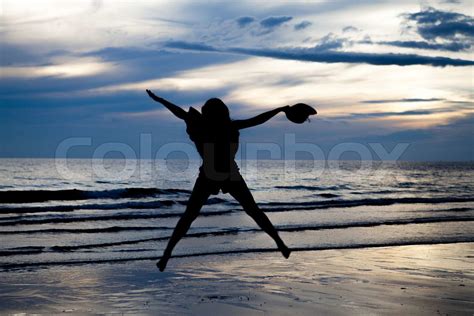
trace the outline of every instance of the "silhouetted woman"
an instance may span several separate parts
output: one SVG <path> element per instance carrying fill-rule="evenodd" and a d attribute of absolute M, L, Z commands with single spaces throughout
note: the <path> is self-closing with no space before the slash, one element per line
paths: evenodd
<path fill-rule="evenodd" d="M 186 233 L 211 194 L 217 194 L 221 191 L 232 195 L 242 206 L 245 212 L 252 217 L 265 232 L 273 238 L 284 257 L 288 258 L 291 252 L 279 236 L 276 230 L 264 212 L 260 210 L 240 173 L 234 158 L 239 146 L 239 130 L 261 124 L 267 121 L 278 113 L 287 110 L 288 106 L 277 108 L 246 120 L 231 120 L 227 106 L 220 99 L 214 98 L 210 99 L 201 107 L 201 113 L 191 107 L 188 112 L 164 99 L 153 94 L 150 90 L 146 90 L 149 96 L 154 100 L 162 104 L 177 117 L 185 121 L 190 139 L 194 142 L 202 160 L 200 171 L 187 205 L 186 210 L 178 222 L 161 259 L 157 264 L 160 271 L 164 270 L 175 246 Z"/>

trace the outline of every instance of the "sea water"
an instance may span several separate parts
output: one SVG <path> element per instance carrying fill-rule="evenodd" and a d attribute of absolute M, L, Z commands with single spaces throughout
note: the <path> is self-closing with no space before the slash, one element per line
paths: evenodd
<path fill-rule="evenodd" d="M 115 262 L 159 258 L 178 219 L 184 211 L 198 171 L 199 161 L 174 160 L 74 159 L 0 159 L 0 269 L 6 270 L 88 263 Z M 288 246 L 296 250 L 311 250 L 467 242 L 474 242 L 474 163 L 429 162 L 301 161 L 260 160 L 239 162 L 241 171 L 259 206 L 269 217 Z M 276 247 L 270 237 L 261 230 L 230 195 L 212 195 L 186 236 L 175 249 L 175 256 L 225 255 L 234 253 L 275 251 Z"/>

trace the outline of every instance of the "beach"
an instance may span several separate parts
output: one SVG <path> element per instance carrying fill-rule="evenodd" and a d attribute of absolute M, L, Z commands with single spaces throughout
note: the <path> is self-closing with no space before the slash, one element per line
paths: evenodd
<path fill-rule="evenodd" d="M 69 178 L 59 172 L 57 159 L 2 160 L 0 200 L 0 314 L 81 314 L 206 315 L 213 313 L 220 315 L 409 314 L 435 315 L 473 314 L 472 298 L 474 271 L 474 214 L 473 183 L 474 165 L 470 163 L 384 163 L 365 167 L 355 162 L 341 162 L 338 169 L 314 166 L 313 161 L 297 161 L 289 178 L 283 161 L 259 161 L 257 165 L 241 164 L 241 169 L 258 204 L 278 230 L 281 237 L 293 251 L 288 261 L 282 257 L 271 240 L 229 195 L 219 194 L 211 197 L 186 235 L 177 246 L 165 272 L 160 273 L 155 264 L 162 254 L 174 227 L 184 210 L 195 178 L 195 168 L 184 169 L 181 161 L 156 161 L 147 178 L 142 171 L 123 179 L 94 176 L 91 170 L 94 162 L 86 159 L 68 160 Z M 104 160 L 103 164 L 112 170 L 122 168 L 119 160 Z"/>
<path fill-rule="evenodd" d="M 2 314 L 32 313 L 37 314 L 117 314 L 168 315 L 179 314 L 208 315 L 212 313 L 219 315 L 312 315 L 319 314 L 340 315 L 355 314 L 372 315 L 387 314 L 448 315 L 471 315 L 474 311 L 472 296 L 474 288 L 474 248 L 470 242 L 440 245 L 422 245 L 358 249 L 294 252 L 288 261 L 275 252 L 171 259 L 168 269 L 162 273 L 158 272 L 153 261 L 147 260 L 116 264 L 87 264 L 2 273 L 1 302 Z"/>

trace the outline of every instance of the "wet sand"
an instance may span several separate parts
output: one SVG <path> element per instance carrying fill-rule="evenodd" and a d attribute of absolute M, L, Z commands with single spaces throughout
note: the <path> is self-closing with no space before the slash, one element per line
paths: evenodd
<path fill-rule="evenodd" d="M 171 259 L 167 271 L 160 274 L 152 261 L 140 261 L 117 264 L 94 264 L 44 268 L 0 273 L 0 314 L 24 313 L 47 314 L 136 314 L 153 315 L 182 314 L 207 315 L 211 314 L 252 315 L 379 314 L 470 315 L 474 314 L 474 243 L 461 243 L 441 245 L 425 245 L 360 249 L 313 251 L 294 252 L 289 260 L 285 260 L 277 253 L 258 253 Z"/>

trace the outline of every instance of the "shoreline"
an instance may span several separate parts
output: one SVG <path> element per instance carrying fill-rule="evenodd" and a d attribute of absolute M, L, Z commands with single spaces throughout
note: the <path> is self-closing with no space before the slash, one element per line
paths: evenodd
<path fill-rule="evenodd" d="M 308 247 L 290 247 L 291 253 L 304 252 L 340 250 L 348 250 L 396 247 L 410 246 L 441 245 L 474 243 L 472 238 L 468 237 L 466 238 L 458 238 L 450 240 L 435 241 L 427 240 L 387 243 L 375 243 L 359 244 L 343 245 L 339 246 L 335 245 Z M 161 259 L 161 256 L 154 256 L 150 257 L 128 258 L 121 258 L 97 260 L 56 261 L 15 263 L 2 264 L 0 272 L 5 272 L 26 269 L 34 269 L 51 268 L 65 266 L 98 265 L 105 264 L 112 264 L 131 263 L 145 261 L 157 261 Z M 277 248 L 253 248 L 251 249 L 243 249 L 219 251 L 194 253 L 177 254 L 172 256 L 171 259 L 202 257 L 215 256 L 225 256 L 243 254 L 250 254 L 281 253 Z M 13 251 L 5 251 L 3 255 L 13 255 L 25 253 L 19 250 L 17 252 Z M 33 249 L 28 254 L 42 253 L 42 249 Z M 154 240 L 168 240 L 170 237 L 159 237 Z"/>
<path fill-rule="evenodd" d="M 5 314 L 24 313 L 56 314 L 60 313 L 83 314 L 111 313 L 152 314 L 222 314 L 271 315 L 358 314 L 472 314 L 474 310 L 471 294 L 474 290 L 474 243 L 457 243 L 453 244 L 421 245 L 335 250 L 293 252 L 289 260 L 285 260 L 277 253 L 253 253 L 198 257 L 172 258 L 165 273 L 158 272 L 153 261 L 138 261 L 129 263 L 51 267 L 33 270 L 2 272 L 2 278 L 0 311 Z"/>

